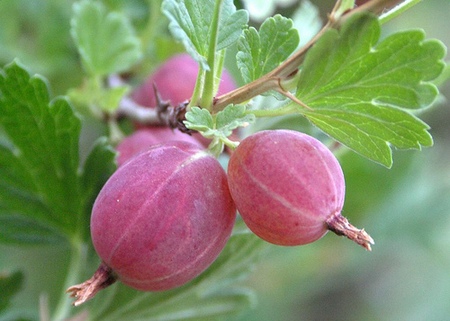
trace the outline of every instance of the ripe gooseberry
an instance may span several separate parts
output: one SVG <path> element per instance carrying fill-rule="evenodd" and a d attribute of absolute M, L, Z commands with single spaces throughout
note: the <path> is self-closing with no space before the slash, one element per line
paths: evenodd
<path fill-rule="evenodd" d="M 373 240 L 367 233 L 352 226 L 341 214 L 345 193 L 345 183 L 343 173 L 339 163 L 330 150 L 318 140 L 305 134 L 288 130 L 265 130 L 249 136 L 242 141 L 231 156 L 228 167 L 228 179 L 230 191 L 239 213 L 249 228 L 257 235 L 268 242 L 279 245 L 300 245 L 313 242 L 325 235 L 329 229 L 340 235 L 344 235 L 369 250 Z"/>
<path fill-rule="evenodd" d="M 98 291 L 117 280 L 135 289 L 146 291 L 162 291 L 181 286 L 196 277 L 214 261 L 225 245 L 231 233 L 236 214 L 236 210 L 228 189 L 226 174 L 217 160 L 207 152 L 190 143 L 177 141 L 156 146 L 147 151 L 136 156 L 119 168 L 106 183 L 96 199 L 92 210 L 91 223 L 91 234 L 94 247 L 102 262 L 99 268 L 92 278 L 81 284 L 70 287 L 67 291 L 77 299 L 73 305 L 78 305 L 93 297 Z"/>

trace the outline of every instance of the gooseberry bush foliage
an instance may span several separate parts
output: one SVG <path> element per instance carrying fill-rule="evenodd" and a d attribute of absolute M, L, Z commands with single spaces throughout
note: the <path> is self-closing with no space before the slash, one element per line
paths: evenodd
<path fill-rule="evenodd" d="M 307 168 L 294 166 L 296 156 L 314 171 L 320 162 L 309 159 L 313 151 L 298 154 L 285 148 L 294 142 L 286 131 L 261 131 L 278 120 L 293 117 L 298 120 L 295 137 L 313 135 L 324 141 L 305 139 L 314 146 L 329 147 L 334 153 L 352 152 L 386 167 L 392 167 L 392 149 L 419 149 L 433 145 L 428 125 L 419 118 L 421 110 L 432 105 L 438 95 L 437 82 L 445 82 L 445 47 L 440 41 L 426 39 L 423 31 L 416 29 L 397 32 L 381 39 L 382 24 L 404 13 L 419 1 L 372 0 L 357 4 L 351 0 L 337 1 L 320 28 L 310 30 L 315 36 L 304 40 L 291 19 L 277 14 L 255 27 L 250 25 L 248 12 L 229 0 L 170 0 L 133 2 L 135 12 L 125 5 L 113 5 L 111 1 L 80 0 L 73 3 L 70 13 L 70 39 L 73 55 L 79 62 L 77 80 L 64 84 L 66 77 L 34 74 L 34 67 L 24 65 L 21 55 L 0 69 L 0 242 L 12 247 L 34 247 L 38 252 L 51 245 L 63 246 L 63 267 L 58 266 L 52 282 L 44 281 L 39 285 L 42 295 L 26 311 L 13 300 L 19 296 L 29 275 L 19 268 L 0 272 L 0 320 L 68 320 L 73 317 L 83 320 L 137 320 L 228 319 L 254 304 L 254 293 L 239 282 L 248 275 L 268 244 L 256 236 L 244 224 L 255 217 L 245 193 L 254 188 L 249 182 L 255 173 L 239 173 L 245 168 L 232 160 L 242 161 L 253 139 L 261 138 L 253 154 L 262 156 L 251 167 L 259 174 L 275 166 L 278 157 L 288 169 L 295 168 L 299 177 L 309 177 Z M 66 290 L 88 279 L 102 263 L 113 270 L 120 265 L 113 278 L 121 279 L 120 267 L 151 280 L 168 266 L 190 272 L 169 284 L 159 280 L 158 286 L 141 286 L 123 280 L 140 292 L 117 281 L 81 307 L 74 307 Z M 166 266 L 150 264 L 131 267 L 113 255 L 123 253 L 131 256 L 164 260 L 163 255 L 178 250 L 176 241 L 158 252 L 145 252 L 154 240 L 144 233 L 143 226 L 161 236 L 171 229 L 178 233 L 180 248 L 186 245 L 185 256 L 194 254 L 185 241 L 185 228 L 197 232 L 194 247 L 207 246 L 206 261 L 190 270 L 190 262 L 170 262 Z M 159 65 L 179 53 L 189 56 L 196 69 L 195 85 L 182 102 L 160 94 L 175 84 L 144 81 Z M 128 223 L 139 253 L 130 251 L 128 238 L 119 243 L 121 223 L 110 218 L 114 209 L 102 204 L 102 197 L 120 199 L 123 195 L 132 200 L 126 210 Z M 324 157 L 329 158 L 331 182 L 323 174 L 319 175 L 324 191 L 330 192 L 329 184 L 335 183 L 334 208 L 340 212 L 344 196 L 344 177 L 333 154 L 327 149 Z M 164 144 L 153 148 L 144 141 L 144 151 L 121 161 L 118 169 L 116 159 L 127 139 L 140 132 L 154 130 L 152 139 Z M 177 184 L 164 183 L 165 195 L 140 204 L 139 194 L 150 195 L 165 172 L 171 172 Z M 283 245 L 305 244 L 320 237 L 327 231 L 328 213 L 317 213 L 312 238 Z M 165 206 L 173 210 L 169 225 L 161 213 L 153 226 L 144 219 L 153 212 L 165 213 Z M 94 122 L 98 138 L 93 141 L 82 140 L 84 125 Z M 236 83 L 223 92 L 219 89 L 226 81 L 226 67 L 235 68 Z M 138 90 L 155 97 L 154 107 L 136 99 Z M 181 209 L 186 199 L 199 215 L 188 219 Z M 172 149 L 178 145 L 178 156 L 173 158 L 158 153 Z M 51 56 L 56 68 L 69 68 L 64 60 Z M 192 142 L 174 143 L 171 136 L 183 135 Z M 280 134 L 282 146 L 270 147 L 270 140 Z M 201 198 L 208 193 L 210 201 L 200 206 L 192 198 Z M 41 256 L 36 259 L 47 261 L 50 269 L 57 258 Z M 229 160 L 230 195 L 224 171 Z M 214 228 L 218 217 L 224 217 L 224 228 Z M 281 195 L 264 189 L 268 196 L 280 199 Z M 220 186 L 208 179 L 215 175 L 222 181 Z M 208 247 L 214 240 L 221 232 L 218 246 Z M 234 223 L 235 207 L 243 214 Z M 264 233 L 255 233 L 272 243 L 284 244 L 264 237 Z M 102 188 L 120 196 L 105 195 Z M 280 211 L 291 216 L 300 212 L 293 208 L 293 213 Z M 147 215 L 134 215 L 143 208 Z M 212 214 L 213 206 L 223 208 Z M 58 95 L 52 94 L 51 88 L 57 89 Z"/>

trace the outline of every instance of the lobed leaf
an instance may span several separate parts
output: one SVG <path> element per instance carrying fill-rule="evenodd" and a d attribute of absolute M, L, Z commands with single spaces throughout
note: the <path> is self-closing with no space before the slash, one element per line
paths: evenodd
<path fill-rule="evenodd" d="M 217 113 L 216 120 L 216 129 L 220 131 L 226 138 L 231 135 L 233 130 L 239 127 L 244 127 L 251 123 L 255 121 L 255 116 L 252 114 L 246 114 L 246 109 L 244 105 L 229 105 L 223 110 Z"/>
<path fill-rule="evenodd" d="M 299 38 L 298 31 L 293 26 L 293 21 L 278 14 L 273 17 L 266 19 L 260 28 L 258 32 L 255 28 L 251 27 L 245 30 L 238 43 L 237 63 L 245 82 L 248 83 L 259 78 L 263 75 L 273 70 L 282 62 L 288 58 L 297 47 L 299 43 Z"/>
<path fill-rule="evenodd" d="M 214 124 L 212 116 L 208 110 L 204 109 L 194 106 L 185 115 L 186 119 L 183 123 L 190 129 L 200 131 L 205 131 L 214 128 Z"/>
<path fill-rule="evenodd" d="M 84 66 L 90 74 L 101 76 L 120 72 L 128 69 L 140 59 L 142 54 L 139 41 L 130 23 L 123 13 L 115 12 L 107 13 L 104 7 L 101 3 L 84 0 L 85 1 L 76 2 L 73 7 L 74 12 L 74 16 L 71 22 L 71 33 L 81 56 Z"/>
<path fill-rule="evenodd" d="M 213 18 L 216 0 L 164 0 L 162 6 L 163 13 L 168 17 L 170 22 L 169 28 L 174 38 L 183 43 L 188 53 L 201 65 L 204 70 L 210 70 L 206 59 L 210 44 L 211 22 Z M 236 10 L 232 0 L 223 0 L 219 18 L 219 24 L 216 51 L 224 49 L 237 41 L 248 21 L 248 15 L 246 10 Z"/>
<path fill-rule="evenodd" d="M 441 73 L 444 66 L 442 59 L 445 53 L 445 47 L 438 41 L 425 41 L 423 32 L 418 30 L 400 32 L 392 35 L 377 44 L 380 36 L 380 26 L 376 17 L 366 13 L 351 18 L 343 25 L 340 31 L 328 30 L 308 53 L 303 66 L 297 88 L 296 96 L 313 110 L 306 111 L 302 108 L 301 112 L 317 126 L 334 138 L 363 156 L 388 167 L 392 166 L 392 159 L 390 145 L 404 149 L 412 148 L 419 149 L 423 146 L 432 146 L 432 140 L 426 124 L 407 112 L 408 109 L 419 109 L 430 105 L 436 98 L 439 90 L 430 82 Z"/>
<path fill-rule="evenodd" d="M 352 148 L 360 154 L 381 164 L 387 167 L 392 165 L 392 156 L 390 143 L 398 148 L 415 148 L 419 149 L 423 146 L 431 146 L 433 142 L 431 135 L 427 132 L 428 126 L 419 119 L 406 111 L 389 106 L 379 105 L 375 107 L 370 104 L 359 104 L 355 105 L 347 105 L 337 109 L 320 108 L 312 112 L 306 112 L 304 115 L 315 125 L 343 144 Z"/>
<path fill-rule="evenodd" d="M 186 113 L 186 119 L 184 122 L 187 128 L 201 132 L 205 137 L 210 138 L 216 137 L 225 139 L 231 134 L 233 130 L 239 127 L 246 126 L 254 121 L 256 117 L 252 114 L 246 114 L 244 105 L 229 105 L 223 110 L 219 112 L 213 117 L 208 110 L 197 107 L 192 107 L 190 111 Z"/>
<path fill-rule="evenodd" d="M 105 161 L 94 167 L 88 157 L 84 171 L 79 170 L 79 149 L 80 121 L 67 101 L 63 97 L 50 100 L 49 93 L 45 80 L 38 76 L 32 76 L 17 62 L 12 62 L 0 72 L 0 242 L 29 243 L 27 244 L 63 242 L 81 232 L 87 234 L 89 221 L 84 219 L 90 210 L 89 203 L 99 190 L 99 180 L 103 179 L 110 160 L 105 154 L 111 153 L 94 149 L 96 159 Z M 96 178 L 80 178 L 80 173 L 91 173 L 93 169 L 104 174 Z"/>
<path fill-rule="evenodd" d="M 77 171 L 78 167 L 78 138 L 80 130 L 80 120 L 75 116 L 71 107 L 65 99 L 60 98 L 50 101 L 47 85 L 43 79 L 38 76 L 31 76 L 15 61 L 4 68 L 4 72 L 0 74 L 0 123 L 8 142 L 0 148 L 0 225 L 2 230 L 10 232 L 2 235 L 2 240 L 8 239 L 17 241 L 42 242 L 48 241 L 47 234 L 57 231 L 70 234 L 76 224 L 77 219 L 76 215 L 79 211 L 79 196 Z M 35 220 L 44 224 L 32 224 Z"/>
<path fill-rule="evenodd" d="M 237 42 L 242 33 L 243 29 L 247 25 L 249 17 L 248 16 L 248 12 L 245 10 L 237 10 L 233 2 L 225 0 L 222 3 L 219 19 L 219 31 L 216 50 L 219 51 L 228 47 Z"/>

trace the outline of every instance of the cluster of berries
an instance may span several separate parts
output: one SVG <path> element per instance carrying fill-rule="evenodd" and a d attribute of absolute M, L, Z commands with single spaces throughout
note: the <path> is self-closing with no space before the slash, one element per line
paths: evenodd
<path fill-rule="evenodd" d="M 345 194 L 344 176 L 338 161 L 330 150 L 317 139 L 299 132 L 287 130 L 265 130 L 246 137 L 231 154 L 226 172 L 218 160 L 207 151 L 204 144 L 196 138 L 165 127 L 139 128 L 117 146 L 119 167 L 102 188 L 94 204 L 91 219 L 91 234 L 94 247 L 103 262 L 93 278 L 68 290 L 77 299 L 76 304 L 80 304 L 94 295 L 99 290 L 118 280 L 133 288 L 146 291 L 161 291 L 181 286 L 196 277 L 212 264 L 225 246 L 231 234 L 238 213 L 252 232 L 270 243 L 289 246 L 307 244 L 319 239 L 329 230 L 348 237 L 369 250 L 372 240 L 367 233 L 354 227 L 341 215 Z M 168 92 L 165 97 L 173 98 Z"/>

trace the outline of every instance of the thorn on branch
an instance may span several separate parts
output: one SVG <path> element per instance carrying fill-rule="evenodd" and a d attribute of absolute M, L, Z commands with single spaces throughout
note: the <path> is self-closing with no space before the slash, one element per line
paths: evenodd
<path fill-rule="evenodd" d="M 275 90 L 281 94 L 288 98 L 297 104 L 310 111 L 312 111 L 312 108 L 300 100 L 293 94 L 289 91 L 283 88 L 282 84 L 281 83 L 281 79 L 279 79 L 278 82 L 278 86 Z M 294 75 L 297 73 L 293 73 Z"/>
<path fill-rule="evenodd" d="M 156 101 L 157 105 L 156 107 L 157 113 L 158 118 L 162 124 L 166 124 L 167 122 L 167 117 L 164 117 L 168 112 L 171 106 L 169 101 L 163 101 L 155 83 L 153 83 L 153 88 Z"/>

